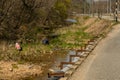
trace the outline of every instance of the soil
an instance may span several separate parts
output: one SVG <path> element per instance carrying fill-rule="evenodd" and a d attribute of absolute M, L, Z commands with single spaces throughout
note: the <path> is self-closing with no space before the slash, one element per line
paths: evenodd
<path fill-rule="evenodd" d="M 111 25 L 109 21 L 101 20 L 95 23 L 85 30 L 85 32 L 89 33 L 95 36 L 99 35 L 100 34 L 105 30 L 103 29 L 109 28 L 107 27 Z"/>
<path fill-rule="evenodd" d="M 90 18 L 87 20 L 86 21 L 84 25 L 85 26 L 89 26 L 93 24 L 97 19 L 95 18 Z"/>
<path fill-rule="evenodd" d="M 0 80 L 12 80 L 10 79 L 14 80 L 18 80 L 22 77 L 23 78 L 30 76 L 37 76 L 41 74 L 42 74 L 43 71 L 42 70 L 41 66 L 33 64 L 19 64 L 15 62 L 11 61 L 7 62 L 8 61 L 0 61 Z"/>

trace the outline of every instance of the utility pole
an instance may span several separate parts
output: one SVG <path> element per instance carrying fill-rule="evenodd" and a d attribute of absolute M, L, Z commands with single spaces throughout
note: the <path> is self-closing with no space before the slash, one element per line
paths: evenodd
<path fill-rule="evenodd" d="M 85 14 L 86 10 L 86 6 L 85 2 L 87 1 L 83 0 L 84 11 L 83 14 Z"/>
<path fill-rule="evenodd" d="M 118 11 L 120 10 L 120 6 L 119 5 L 120 5 L 120 1 L 118 0 Z"/>
<path fill-rule="evenodd" d="M 118 0 L 116 0 L 116 4 L 115 11 L 115 21 L 118 22 Z"/>
<path fill-rule="evenodd" d="M 108 15 L 109 7 L 109 0 L 107 0 L 107 13 Z"/>
<path fill-rule="evenodd" d="M 110 16 L 112 11 L 111 10 L 111 0 L 110 1 Z"/>
<path fill-rule="evenodd" d="M 98 18 L 101 19 L 101 12 L 99 6 L 100 8 L 99 0 L 98 1 L 97 6 L 98 12 L 97 10 L 98 14 Z"/>
<path fill-rule="evenodd" d="M 92 6 L 91 5 L 92 8 L 92 14 L 94 18 L 94 0 L 92 0 L 92 4 L 91 2 Z"/>

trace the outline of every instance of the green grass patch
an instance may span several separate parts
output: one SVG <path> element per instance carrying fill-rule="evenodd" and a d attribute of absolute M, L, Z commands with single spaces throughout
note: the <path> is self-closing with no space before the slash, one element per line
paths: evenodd
<path fill-rule="evenodd" d="M 83 19 L 86 20 L 90 18 L 89 16 L 84 16 Z"/>
<path fill-rule="evenodd" d="M 12 68 L 14 69 L 18 69 L 18 65 L 16 64 L 12 64 Z"/>
<path fill-rule="evenodd" d="M 16 63 L 20 64 L 24 64 L 26 62 L 22 60 L 21 60 Z"/>
<path fill-rule="evenodd" d="M 64 34 L 62 34 L 56 38 L 51 40 L 51 44 L 55 46 L 56 44 L 58 46 L 66 49 L 66 48 L 70 49 L 68 48 L 73 48 L 82 46 L 85 39 L 91 39 L 92 37 L 93 36 L 87 33 L 83 31 L 85 30 L 82 28 L 80 29 L 78 29 L 78 30 L 74 32 L 69 30 Z"/>

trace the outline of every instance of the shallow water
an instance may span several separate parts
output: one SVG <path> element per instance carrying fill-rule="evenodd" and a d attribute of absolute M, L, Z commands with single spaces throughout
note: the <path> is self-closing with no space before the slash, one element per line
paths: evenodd
<path fill-rule="evenodd" d="M 66 52 L 68 53 L 67 54 L 61 57 L 62 56 L 57 56 L 55 60 L 55 63 L 51 64 L 52 66 L 49 68 L 52 69 L 56 71 L 59 71 L 60 69 L 60 68 L 56 66 L 60 64 L 60 62 L 68 62 L 69 60 L 69 55 L 77 54 L 75 53 L 77 52 L 70 50 Z M 34 80 L 47 80 L 48 79 L 47 72 L 48 74 L 47 70 L 45 73 L 47 73 L 43 76 L 40 76 L 33 79 Z M 63 67 L 64 68 L 66 65 L 63 66 Z M 51 80 L 52 80 L 52 79 L 51 78 Z"/>

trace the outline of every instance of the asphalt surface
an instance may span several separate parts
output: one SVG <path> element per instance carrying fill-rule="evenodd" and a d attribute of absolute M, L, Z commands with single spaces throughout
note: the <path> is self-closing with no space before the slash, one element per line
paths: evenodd
<path fill-rule="evenodd" d="M 74 73 L 69 80 L 120 80 L 120 24 L 113 27 L 115 28 L 108 34 L 106 38 L 101 41 L 95 49 L 85 61 Z"/>

